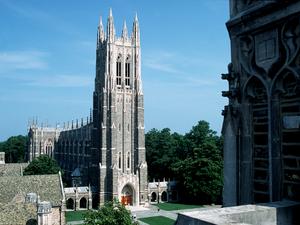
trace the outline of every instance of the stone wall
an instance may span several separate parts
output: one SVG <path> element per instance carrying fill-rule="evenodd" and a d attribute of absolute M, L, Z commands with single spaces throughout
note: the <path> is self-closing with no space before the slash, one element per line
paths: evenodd
<path fill-rule="evenodd" d="M 52 224 L 50 225 L 65 225 L 66 221 L 65 223 L 65 212 L 60 210 L 62 209 L 59 207 L 54 207 L 53 206 L 51 215 L 52 219 Z"/>
<path fill-rule="evenodd" d="M 260 205 L 248 205 L 232 207 L 228 207 L 217 209 L 206 210 L 191 212 L 183 213 L 179 213 L 178 218 L 175 225 L 223 225 L 227 224 L 260 225 L 297 225 L 300 221 L 300 216 L 296 214 L 298 213 L 300 208 L 300 204 L 298 203 L 286 201 L 287 202 L 277 202 L 268 204 Z"/>
<path fill-rule="evenodd" d="M 300 52 L 299 34 L 300 24 L 300 2 L 276 0 L 264 1 L 254 0 L 250 1 L 230 0 L 231 15 L 229 20 L 226 24 L 229 32 L 231 43 L 231 62 L 228 67 L 228 73 L 222 75 L 222 79 L 227 80 L 229 89 L 222 92 L 223 96 L 228 98 L 229 103 L 223 110 L 224 119 L 222 132 L 224 137 L 224 189 L 223 198 L 225 206 L 279 201 L 285 199 L 300 201 L 300 156 L 298 151 L 300 142 L 299 136 L 300 132 L 300 66 L 299 62 Z"/>

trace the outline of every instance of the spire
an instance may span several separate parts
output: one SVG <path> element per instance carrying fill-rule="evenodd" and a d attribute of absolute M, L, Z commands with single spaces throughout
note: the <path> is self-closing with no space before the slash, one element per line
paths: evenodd
<path fill-rule="evenodd" d="M 122 35 L 123 39 L 127 39 L 128 38 L 128 34 L 127 27 L 125 19 L 124 22 L 123 26 Z"/>
<path fill-rule="evenodd" d="M 108 42 L 112 42 L 114 41 L 115 33 L 114 23 L 113 20 L 112 10 L 110 7 L 109 14 L 107 24 L 107 38 Z"/>
<path fill-rule="evenodd" d="M 110 8 L 109 11 L 109 17 L 113 17 L 112 12 L 112 8 Z"/>
<path fill-rule="evenodd" d="M 99 48 L 99 45 L 101 42 L 102 44 L 105 38 L 104 30 L 102 20 L 102 16 L 100 16 L 98 27 L 97 38 L 97 45 Z"/>
<path fill-rule="evenodd" d="M 139 23 L 137 15 L 137 13 L 136 13 L 133 24 L 133 29 L 132 40 L 136 43 L 134 44 L 139 45 L 140 39 Z"/>

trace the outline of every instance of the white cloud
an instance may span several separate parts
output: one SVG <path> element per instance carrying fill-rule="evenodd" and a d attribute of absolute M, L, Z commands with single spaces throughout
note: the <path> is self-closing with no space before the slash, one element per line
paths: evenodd
<path fill-rule="evenodd" d="M 149 53 L 145 55 L 143 63 L 143 65 L 151 69 L 169 73 L 180 73 L 180 72 L 177 67 L 176 69 L 176 64 L 174 63 L 174 59 L 176 62 L 177 56 L 173 53 L 165 51 L 158 51 L 154 53 Z"/>
<path fill-rule="evenodd" d="M 42 69 L 47 68 L 48 65 L 44 58 L 49 54 L 41 51 L 11 51 L 9 52 L 0 52 L 0 74 L 17 70 L 38 69 Z"/>
<path fill-rule="evenodd" d="M 147 77 L 148 71 L 144 79 L 151 79 L 151 83 L 155 82 L 155 85 L 161 85 L 165 86 L 166 82 L 170 85 L 177 87 L 178 86 L 182 87 L 199 88 L 217 86 L 223 85 L 222 81 L 217 74 L 209 74 L 211 73 L 215 73 L 216 68 L 220 68 L 223 69 L 226 64 L 224 60 L 218 59 L 213 60 L 205 58 L 198 55 L 191 55 L 187 56 L 181 53 L 175 52 L 171 52 L 160 50 L 156 51 L 152 50 L 145 53 L 144 58 L 144 66 L 150 69 L 160 72 L 159 74 L 151 74 L 151 76 Z M 165 74 L 164 79 L 161 79 L 161 74 Z"/>
<path fill-rule="evenodd" d="M 158 60 L 159 59 L 147 59 L 149 60 L 145 60 L 144 65 L 149 68 L 152 69 L 164 72 L 173 73 L 178 73 L 179 71 L 171 64 L 166 63 Z"/>

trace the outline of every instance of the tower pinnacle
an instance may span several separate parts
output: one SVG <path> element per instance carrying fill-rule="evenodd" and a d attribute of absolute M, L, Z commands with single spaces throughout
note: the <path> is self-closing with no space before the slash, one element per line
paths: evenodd
<path fill-rule="evenodd" d="M 139 45 L 140 41 L 140 37 L 139 24 L 138 20 L 137 13 L 136 13 L 133 24 L 133 32 L 132 37 L 133 43 L 134 41 L 136 45 Z"/>
<path fill-rule="evenodd" d="M 100 16 L 98 27 L 97 40 L 97 46 L 99 46 L 99 44 L 103 42 L 105 38 L 104 30 L 102 20 L 102 16 Z"/>
<path fill-rule="evenodd" d="M 113 17 L 112 14 L 112 8 L 110 8 L 109 11 L 109 17 Z"/>
<path fill-rule="evenodd" d="M 127 27 L 125 19 L 124 22 L 123 26 L 122 35 L 123 39 L 127 39 L 128 38 L 128 34 Z"/>
<path fill-rule="evenodd" d="M 114 41 L 115 33 L 114 23 L 113 20 L 112 10 L 110 7 L 109 13 L 107 25 L 107 41 L 111 43 Z"/>

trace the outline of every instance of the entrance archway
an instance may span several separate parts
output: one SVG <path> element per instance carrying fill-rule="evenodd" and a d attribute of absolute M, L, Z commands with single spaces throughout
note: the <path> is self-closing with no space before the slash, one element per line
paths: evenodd
<path fill-rule="evenodd" d="M 129 185 L 128 184 L 124 186 L 121 193 L 121 203 L 124 205 L 133 205 L 133 199 L 134 195 L 133 188 Z"/>
<path fill-rule="evenodd" d="M 74 210 L 74 200 L 71 198 L 69 198 L 66 203 L 66 205 L 67 209 Z"/>
<path fill-rule="evenodd" d="M 168 201 L 167 192 L 165 191 L 163 191 L 161 195 L 161 201 L 165 202 Z"/>
<path fill-rule="evenodd" d="M 157 201 L 157 196 L 156 192 L 152 192 L 151 197 L 151 202 L 153 202 Z"/>
<path fill-rule="evenodd" d="M 82 197 L 80 200 L 80 208 L 85 209 L 87 208 L 87 201 L 85 197 Z"/>

